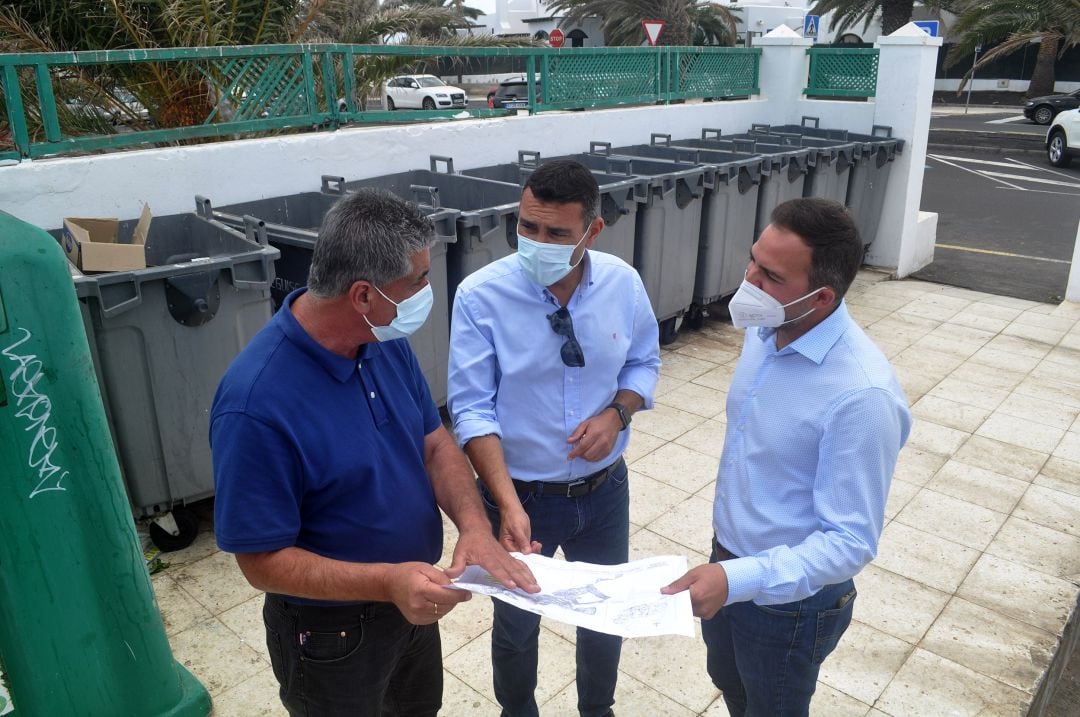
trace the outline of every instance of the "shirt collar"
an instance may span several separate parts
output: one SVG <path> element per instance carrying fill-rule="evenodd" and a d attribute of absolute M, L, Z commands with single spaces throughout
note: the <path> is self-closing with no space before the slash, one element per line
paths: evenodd
<path fill-rule="evenodd" d="M 296 319 L 292 311 L 292 303 L 308 289 L 301 288 L 293 291 L 287 296 L 276 317 L 286 337 L 339 382 L 344 383 L 351 378 L 360 359 L 369 359 L 381 353 L 381 347 L 375 342 L 361 345 L 357 360 L 345 357 L 328 350 L 312 338 Z"/>
<path fill-rule="evenodd" d="M 590 251 L 587 248 L 581 261 L 583 268 L 583 273 L 582 278 L 571 297 L 572 302 L 575 295 L 585 295 L 593 283 L 593 270 Z M 538 288 L 540 298 L 545 301 L 554 300 L 554 295 L 549 291 L 548 287 L 537 287 L 522 271 L 522 277 L 533 286 Z"/>
<path fill-rule="evenodd" d="M 782 353 L 797 352 L 820 365 L 830 350 L 847 330 L 851 321 L 844 301 L 842 300 L 829 316 L 783 349 Z M 764 342 L 774 338 L 776 333 L 777 329 L 763 327 L 758 330 L 758 338 Z"/>

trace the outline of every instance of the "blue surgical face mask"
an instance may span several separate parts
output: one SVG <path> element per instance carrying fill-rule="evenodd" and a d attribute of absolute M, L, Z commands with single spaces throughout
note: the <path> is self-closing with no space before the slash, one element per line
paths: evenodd
<path fill-rule="evenodd" d="M 550 286 L 558 282 L 573 270 L 577 264 L 570 264 L 573 253 L 588 235 L 588 228 L 579 241 L 573 246 L 538 242 L 518 234 L 518 245 L 517 254 L 518 262 L 522 269 L 533 282 L 541 286 Z"/>
<path fill-rule="evenodd" d="M 397 315 L 387 326 L 375 326 L 364 316 L 376 339 L 381 342 L 402 338 L 406 338 L 412 334 L 426 321 L 433 304 L 433 293 L 430 283 L 413 295 L 399 302 L 395 302 L 384 294 L 381 290 L 375 287 L 380 294 L 397 307 Z"/>

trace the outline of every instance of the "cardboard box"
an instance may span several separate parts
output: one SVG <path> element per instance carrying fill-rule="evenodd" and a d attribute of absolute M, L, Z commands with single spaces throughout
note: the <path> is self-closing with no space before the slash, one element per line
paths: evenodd
<path fill-rule="evenodd" d="M 140 218 L 134 230 L 130 244 L 117 243 L 120 220 L 113 218 L 86 218 L 70 217 L 64 219 L 61 244 L 71 263 L 83 272 L 99 272 L 132 270 L 146 268 L 145 245 L 152 217 L 149 207 L 144 205 Z"/>

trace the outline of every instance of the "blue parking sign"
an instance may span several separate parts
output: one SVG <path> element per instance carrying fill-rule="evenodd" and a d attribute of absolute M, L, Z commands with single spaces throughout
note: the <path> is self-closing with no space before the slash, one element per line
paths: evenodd
<path fill-rule="evenodd" d="M 817 38 L 819 26 L 820 16 L 816 15 L 805 15 L 804 19 L 803 36 Z"/>
<path fill-rule="evenodd" d="M 932 37 L 937 37 L 939 34 L 939 21 L 915 21 L 914 24 L 924 31 L 928 35 Z"/>

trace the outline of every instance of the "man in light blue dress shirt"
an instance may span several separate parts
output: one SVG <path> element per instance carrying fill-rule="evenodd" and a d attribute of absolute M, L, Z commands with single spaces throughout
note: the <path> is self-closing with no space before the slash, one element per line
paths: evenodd
<path fill-rule="evenodd" d="M 567 559 L 615 565 L 628 560 L 629 500 L 626 465 L 621 456 L 629 441 L 629 424 L 634 411 L 651 407 L 660 364 L 657 322 L 637 271 L 615 256 L 590 250 L 605 222 L 598 216 L 599 190 L 590 170 L 573 161 L 553 160 L 535 169 L 524 188 L 519 212 L 518 252 L 476 271 L 458 286 L 451 328 L 448 404 L 456 435 L 481 478 L 480 488 L 497 536 L 506 549 L 552 555 L 560 546 Z M 506 717 L 535 717 L 539 616 L 495 600 L 492 651 L 495 694 Z M 577 635 L 578 708 L 582 717 L 611 715 L 622 639 L 578 628 Z"/>
<path fill-rule="evenodd" d="M 843 298 L 859 267 L 864 251 L 851 215 L 838 203 L 820 199 L 796 199 L 780 205 L 752 249 L 745 281 L 728 306 L 734 324 L 749 328 L 728 395 L 726 436 L 716 486 L 713 516 L 714 540 L 710 564 L 697 567 L 663 590 L 668 594 L 688 589 L 708 648 L 707 669 L 733 715 L 807 715 L 821 664 L 849 626 L 856 592 L 852 578 L 875 557 L 884 519 L 884 507 L 899 452 L 909 434 L 911 418 L 905 396 L 887 359 L 850 317 Z"/>

